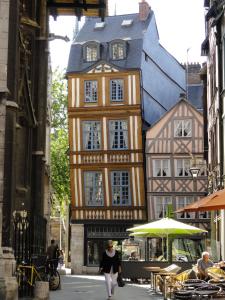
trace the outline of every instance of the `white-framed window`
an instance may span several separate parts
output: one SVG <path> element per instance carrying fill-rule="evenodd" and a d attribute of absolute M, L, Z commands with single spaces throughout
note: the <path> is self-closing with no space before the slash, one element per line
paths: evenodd
<path fill-rule="evenodd" d="M 211 217 L 211 213 L 208 211 L 200 211 L 199 213 L 198 211 L 199 218 L 202 219 L 210 219 Z"/>
<path fill-rule="evenodd" d="M 113 60 L 117 60 L 124 59 L 125 57 L 125 45 L 124 43 L 116 42 L 111 45 L 112 49 L 111 48 L 112 54 L 112 58 Z"/>
<path fill-rule="evenodd" d="M 207 176 L 207 170 L 206 161 L 202 159 L 197 159 L 197 166 L 200 168 L 198 176 Z"/>
<path fill-rule="evenodd" d="M 180 177 L 186 177 L 191 176 L 190 169 L 191 164 L 190 163 L 190 159 L 176 159 L 175 162 L 175 176 Z"/>
<path fill-rule="evenodd" d="M 84 186 L 85 204 L 88 206 L 103 206 L 104 204 L 103 188 L 102 179 L 102 174 L 101 172 L 89 171 L 85 171 L 84 174 Z"/>
<path fill-rule="evenodd" d="M 123 150 L 128 149 L 128 124 L 126 120 L 110 120 L 109 123 L 110 149 L 113 150 Z"/>
<path fill-rule="evenodd" d="M 161 218 L 165 218 L 167 216 L 167 212 L 169 208 L 169 206 L 172 206 L 172 197 L 170 196 L 155 196 L 154 198 L 155 202 L 156 216 L 156 218 L 160 219 Z"/>
<path fill-rule="evenodd" d="M 194 202 L 194 201 L 192 196 L 181 196 L 177 197 L 177 206 L 176 204 L 177 209 L 183 208 L 184 207 Z M 195 213 L 193 212 L 184 212 L 180 213 L 177 213 L 177 218 L 182 219 L 194 219 L 195 217 Z"/>
<path fill-rule="evenodd" d="M 129 174 L 129 172 L 127 171 L 112 171 L 111 173 L 111 177 L 112 197 L 112 205 L 115 206 L 126 206 L 131 204 L 130 193 Z"/>
<path fill-rule="evenodd" d="M 170 160 L 168 159 L 154 159 L 153 162 L 153 176 L 156 177 L 167 177 L 171 176 L 170 167 Z"/>
<path fill-rule="evenodd" d="M 100 121 L 84 121 L 82 122 L 83 132 L 83 149 L 86 150 L 97 150 L 101 149 L 101 125 Z"/>
<path fill-rule="evenodd" d="M 113 102 L 122 102 L 124 99 L 124 80 L 120 79 L 114 79 L 110 80 L 110 101 Z"/>
<path fill-rule="evenodd" d="M 186 120 L 175 120 L 174 123 L 174 137 L 191 137 L 192 135 L 192 120 L 188 119 Z"/>
<path fill-rule="evenodd" d="M 87 62 L 97 61 L 98 57 L 98 47 L 97 45 L 93 43 L 94 44 L 90 44 L 86 46 L 86 57 L 85 57 Z"/>
<path fill-rule="evenodd" d="M 85 97 L 84 101 L 88 103 L 90 103 L 97 102 L 98 98 L 98 84 L 96 80 L 85 80 L 84 83 L 84 93 Z"/>

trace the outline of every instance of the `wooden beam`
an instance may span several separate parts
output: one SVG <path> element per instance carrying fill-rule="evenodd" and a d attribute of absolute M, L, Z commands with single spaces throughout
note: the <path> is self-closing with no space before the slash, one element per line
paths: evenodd
<path fill-rule="evenodd" d="M 47 5 L 47 7 L 52 8 L 58 8 L 71 9 L 80 8 L 85 10 L 94 9 L 104 9 L 106 8 L 106 4 L 105 3 L 97 4 L 93 4 L 75 3 L 64 3 L 48 2 Z"/>

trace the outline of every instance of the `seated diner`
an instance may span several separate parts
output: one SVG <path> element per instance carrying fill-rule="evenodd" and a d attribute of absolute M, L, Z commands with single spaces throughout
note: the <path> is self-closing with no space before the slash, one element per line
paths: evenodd
<path fill-rule="evenodd" d="M 205 251 L 205 252 L 202 253 L 202 257 L 201 258 L 197 260 L 197 277 L 202 280 L 206 280 L 205 281 L 209 280 L 209 276 L 207 272 L 207 269 L 214 266 L 214 264 L 209 258 L 209 253 Z"/>

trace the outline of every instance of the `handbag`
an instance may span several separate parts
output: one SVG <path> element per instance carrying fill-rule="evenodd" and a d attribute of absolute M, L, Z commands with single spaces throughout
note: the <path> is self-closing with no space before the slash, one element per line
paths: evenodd
<path fill-rule="evenodd" d="M 118 273 L 117 282 L 119 287 L 123 287 L 125 284 L 123 280 L 122 275 L 121 273 Z"/>

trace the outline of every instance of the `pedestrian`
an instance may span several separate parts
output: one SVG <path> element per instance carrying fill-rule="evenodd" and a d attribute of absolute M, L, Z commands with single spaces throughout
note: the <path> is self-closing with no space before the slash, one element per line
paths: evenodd
<path fill-rule="evenodd" d="M 64 252 L 61 248 L 61 250 L 59 250 L 58 265 L 60 269 L 64 266 Z"/>
<path fill-rule="evenodd" d="M 99 271 L 104 274 L 105 278 L 106 288 L 108 296 L 108 299 L 112 299 L 112 295 L 114 295 L 115 288 L 117 284 L 118 271 L 120 274 L 121 272 L 121 262 L 118 251 L 114 249 L 112 240 L 107 241 L 107 247 L 102 256 L 102 258 L 100 264 Z"/>
<path fill-rule="evenodd" d="M 205 252 L 202 253 L 202 257 L 201 258 L 197 260 L 197 277 L 202 280 L 206 280 L 205 281 L 209 279 L 208 272 L 207 274 L 207 269 L 214 266 L 214 264 L 209 258 L 209 253 L 205 251 Z"/>
<path fill-rule="evenodd" d="M 54 239 L 52 239 L 51 242 L 50 246 L 47 249 L 47 272 L 48 274 L 50 270 L 51 271 L 51 275 L 54 275 L 57 269 L 58 263 L 59 252 L 59 248 L 57 244 L 56 244 Z"/>

